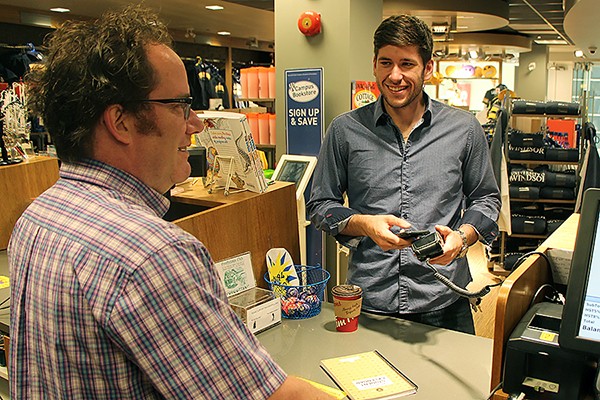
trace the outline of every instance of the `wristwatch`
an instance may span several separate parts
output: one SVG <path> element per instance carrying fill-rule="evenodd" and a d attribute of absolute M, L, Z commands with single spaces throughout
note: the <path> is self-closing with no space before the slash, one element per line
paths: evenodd
<path fill-rule="evenodd" d="M 460 229 L 455 230 L 460 236 L 462 240 L 462 246 L 460 252 L 456 258 L 462 258 L 466 256 L 469 248 L 466 233 Z"/>

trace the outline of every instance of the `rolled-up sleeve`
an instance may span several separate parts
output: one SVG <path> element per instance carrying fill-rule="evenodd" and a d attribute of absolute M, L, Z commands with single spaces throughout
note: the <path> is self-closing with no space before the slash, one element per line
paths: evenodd
<path fill-rule="evenodd" d="M 498 227 L 496 223 L 501 205 L 501 199 L 498 187 L 494 176 L 486 137 L 481 127 L 474 118 L 468 131 L 471 137 L 469 141 L 470 145 L 467 150 L 468 154 L 463 165 L 463 188 L 466 201 L 466 209 L 459 224 L 471 224 L 477 231 L 482 241 L 487 245 L 491 244 L 496 238 L 498 234 Z"/>
<path fill-rule="evenodd" d="M 344 194 L 347 188 L 347 163 L 348 163 L 346 146 L 338 140 L 336 133 L 340 128 L 339 119 L 333 121 L 328 129 L 321 148 L 313 179 L 311 194 L 307 207 L 309 218 L 316 228 L 334 236 L 340 243 L 352 248 L 357 245 L 357 238 L 340 234 L 340 223 L 347 221 L 350 217 L 359 212 L 344 205 Z"/>

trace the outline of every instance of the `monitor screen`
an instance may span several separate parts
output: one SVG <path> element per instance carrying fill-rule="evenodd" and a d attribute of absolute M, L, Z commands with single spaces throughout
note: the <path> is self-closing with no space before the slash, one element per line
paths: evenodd
<path fill-rule="evenodd" d="M 298 200 L 305 195 L 303 194 L 307 188 L 317 161 L 317 157 L 313 156 L 283 154 L 280 159 L 272 176 L 272 181 L 282 181 L 295 183 L 296 187 L 296 196 Z"/>
<path fill-rule="evenodd" d="M 280 172 L 278 178 L 279 181 L 293 182 L 299 185 L 299 183 L 308 167 L 309 163 L 306 161 L 301 161 L 283 160 L 283 164 Z"/>
<path fill-rule="evenodd" d="M 563 310 L 559 339 L 560 346 L 568 349 L 580 351 L 595 355 L 600 355 L 600 212 L 600 189 L 588 189 L 584 195 L 578 229 L 567 289 L 566 301 Z"/>

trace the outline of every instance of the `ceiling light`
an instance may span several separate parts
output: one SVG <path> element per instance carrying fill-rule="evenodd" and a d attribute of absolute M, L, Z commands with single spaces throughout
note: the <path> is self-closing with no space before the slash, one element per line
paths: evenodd
<path fill-rule="evenodd" d="M 204 7 L 207 9 L 213 11 L 223 10 L 224 8 L 224 7 L 217 5 L 209 5 Z"/>
<path fill-rule="evenodd" d="M 582 58 L 584 54 L 582 50 L 575 50 L 574 52 L 574 56 L 578 58 Z"/>
<path fill-rule="evenodd" d="M 538 40 L 537 39 L 533 41 L 537 44 L 544 45 L 566 45 L 570 44 L 565 40 L 561 39 L 547 39 L 549 40 L 544 39 Z"/>
<path fill-rule="evenodd" d="M 58 7 L 54 7 L 56 8 L 52 8 L 49 10 L 55 12 L 60 13 L 67 13 L 71 11 L 70 9 L 66 8 Z"/>
<path fill-rule="evenodd" d="M 217 34 L 223 36 L 227 36 L 231 35 L 231 33 L 227 31 L 221 31 L 217 32 Z"/>

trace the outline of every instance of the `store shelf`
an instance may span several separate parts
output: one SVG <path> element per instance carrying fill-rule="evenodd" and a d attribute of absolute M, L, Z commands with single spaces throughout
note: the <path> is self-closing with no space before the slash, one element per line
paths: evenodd
<path fill-rule="evenodd" d="M 540 202 L 552 204 L 557 204 L 574 205 L 576 202 L 576 200 L 572 200 L 550 199 L 527 199 L 511 198 L 510 201 L 513 202 L 535 203 L 540 203 Z"/>
<path fill-rule="evenodd" d="M 544 234 L 522 234 L 514 233 L 510 235 L 510 237 L 515 238 L 519 238 L 538 239 L 546 239 L 548 235 Z"/>
<path fill-rule="evenodd" d="M 250 101 L 258 103 L 260 102 L 271 103 L 275 102 L 275 99 L 273 98 L 239 98 L 238 101 Z"/>
<path fill-rule="evenodd" d="M 273 169 L 275 168 L 276 154 L 276 145 L 266 144 L 256 144 L 256 148 L 264 152 L 267 159 L 267 161 L 269 168 Z"/>
<path fill-rule="evenodd" d="M 516 160 L 510 159 L 512 160 L 508 160 L 509 164 L 530 165 L 571 165 L 576 166 L 580 162 L 576 161 L 558 161 L 536 160 Z"/>
<path fill-rule="evenodd" d="M 462 80 L 477 80 L 475 81 L 488 80 L 497 81 L 500 79 L 497 77 L 490 78 L 488 77 L 451 77 L 445 76 L 441 78 L 443 79 Z"/>
<path fill-rule="evenodd" d="M 560 119 L 576 119 L 581 118 L 581 116 L 577 114 L 572 115 L 568 114 L 543 114 L 539 113 L 541 114 L 513 114 L 512 113 L 511 118 L 520 118 L 524 117 L 533 118 L 539 118 Z"/>
<path fill-rule="evenodd" d="M 563 119 L 576 120 L 582 117 L 578 115 L 554 114 L 546 113 L 524 114 L 516 114 L 512 113 L 510 117 L 512 128 L 522 131 L 525 134 L 538 132 L 542 130 L 548 120 L 555 119 Z M 560 208 L 570 210 L 574 209 L 577 200 L 555 199 L 548 199 L 544 198 L 534 199 L 524 199 L 511 197 L 509 202 L 515 206 L 539 205 L 540 213 L 545 210 L 544 205 L 553 208 Z M 550 234 L 535 234 L 515 233 L 513 228 L 513 232 L 510 236 L 505 232 L 501 232 L 501 237 L 499 250 L 500 268 L 504 262 L 507 247 L 515 244 L 514 238 L 517 243 L 521 240 L 545 240 Z M 578 169 L 580 160 L 569 161 L 529 160 L 511 159 L 507 159 L 507 165 L 520 165 L 529 168 L 535 168 L 541 166 L 559 166 L 564 168 L 553 168 L 562 171 L 567 170 Z M 504 151 L 508 155 L 509 138 L 506 139 Z M 519 120 L 518 124 L 515 120 Z"/>
<path fill-rule="evenodd" d="M 0 378 L 3 379 L 7 380 L 9 379 L 8 374 L 7 367 L 0 367 Z"/>

